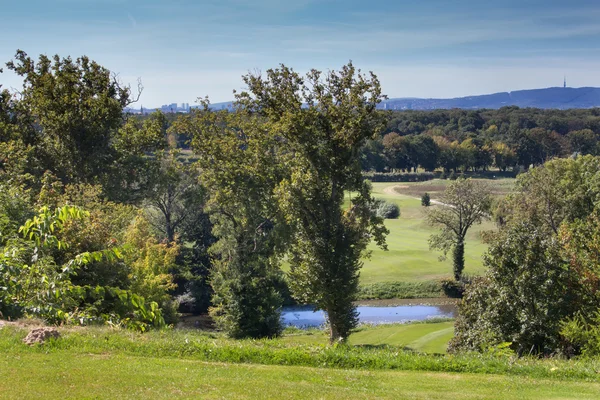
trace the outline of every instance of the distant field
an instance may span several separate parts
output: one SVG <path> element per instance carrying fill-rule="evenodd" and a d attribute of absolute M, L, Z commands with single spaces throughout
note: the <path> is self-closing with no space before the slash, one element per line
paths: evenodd
<path fill-rule="evenodd" d="M 436 229 L 426 224 L 423 218 L 424 209 L 420 203 L 420 196 L 427 191 L 433 199 L 437 199 L 450 181 L 444 180 L 433 180 L 433 181 L 414 183 L 373 183 L 373 196 L 398 204 L 401 210 L 401 218 L 394 220 L 386 220 L 386 225 L 390 231 L 387 240 L 389 251 L 385 252 L 375 246 L 371 246 L 372 254 L 371 259 L 365 260 L 361 275 L 361 284 L 395 281 L 416 281 L 433 280 L 445 277 L 450 277 L 452 273 L 452 264 L 449 258 L 444 261 L 439 262 L 440 252 L 429 250 L 428 240 L 430 236 Z M 484 271 L 481 257 L 487 247 L 480 239 L 480 231 L 496 229 L 492 222 L 487 222 L 472 228 L 467 237 L 465 256 L 466 267 L 464 273 L 473 275 L 480 274 Z M 514 179 L 501 179 L 497 180 L 482 180 L 488 183 L 496 195 L 501 196 L 511 191 L 514 183 Z"/>

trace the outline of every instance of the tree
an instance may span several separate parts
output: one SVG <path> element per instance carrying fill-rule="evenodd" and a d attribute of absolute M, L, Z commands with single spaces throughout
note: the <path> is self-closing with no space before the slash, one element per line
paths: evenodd
<path fill-rule="evenodd" d="M 327 312 L 330 330 L 330 341 L 345 341 L 357 322 L 357 313 L 353 303 L 358 287 L 358 272 L 362 265 L 361 258 L 365 253 L 367 245 L 373 238 L 380 246 L 384 246 L 384 237 L 387 232 L 382 220 L 371 213 L 371 199 L 369 185 L 362 177 L 358 155 L 363 144 L 384 129 L 384 116 L 375 109 L 382 98 L 379 82 L 375 75 L 364 76 L 350 62 L 340 70 L 323 73 L 312 69 L 304 78 L 283 64 L 280 68 L 268 70 L 265 77 L 251 74 L 243 78 L 249 89 L 239 96 L 244 108 L 264 117 L 266 128 L 285 145 L 282 162 L 290 168 L 290 173 L 281 180 L 275 192 L 281 210 L 292 230 L 291 240 L 289 244 L 290 280 L 291 288 L 296 297 Z M 342 209 L 346 191 L 352 192 L 352 202 L 346 210 Z"/>
<path fill-rule="evenodd" d="M 507 168 L 515 165 L 517 161 L 515 152 L 507 145 L 501 142 L 494 142 L 492 145 L 492 151 L 493 163 L 496 167 L 502 171 L 506 171 Z"/>
<path fill-rule="evenodd" d="M 439 149 L 432 137 L 425 135 L 409 136 L 409 157 L 416 173 L 416 167 L 420 166 L 428 171 L 433 171 L 438 165 Z"/>
<path fill-rule="evenodd" d="M 396 132 L 392 132 L 385 135 L 382 141 L 384 157 L 387 165 L 390 170 L 401 169 L 401 170 L 410 169 L 408 150 L 408 141 L 397 133 Z"/>
<path fill-rule="evenodd" d="M 585 130 L 572 131 L 567 134 L 566 138 L 569 143 L 570 148 L 572 152 L 578 153 L 582 155 L 589 154 L 594 154 L 598 143 L 598 139 L 596 134 L 592 130 L 588 129 L 583 129 Z"/>
<path fill-rule="evenodd" d="M 469 179 L 459 179 L 450 183 L 440 198 L 441 206 L 429 208 L 426 217 L 428 222 L 432 225 L 441 227 L 441 232 L 430 237 L 430 248 L 442 250 L 446 254 L 451 248 L 453 255 L 453 266 L 454 276 L 457 281 L 461 279 L 464 263 L 465 238 L 468 231 L 473 224 L 479 224 L 484 220 L 489 218 L 491 203 L 491 194 L 489 188 L 484 184 L 473 180 Z"/>
<path fill-rule="evenodd" d="M 279 216 L 279 211 L 273 193 L 287 167 L 280 159 L 281 142 L 248 107 L 236 103 L 234 110 L 211 111 L 206 102 L 203 108 L 181 116 L 173 126 L 174 130 L 192 134 L 192 148 L 198 157 L 197 166 L 200 171 L 200 180 L 209 195 L 206 206 L 213 224 L 213 233 L 218 240 L 210 249 L 214 258 L 211 283 L 214 292 L 211 313 L 219 327 L 233 337 L 274 337 L 281 333 L 280 310 L 282 299 L 276 288 L 280 278 L 279 262 L 283 254 L 283 241 L 285 225 Z"/>
<path fill-rule="evenodd" d="M 159 230 L 168 242 L 174 242 L 177 234 L 195 214 L 203 212 L 204 196 L 203 189 L 199 183 L 197 174 L 193 166 L 182 164 L 178 159 L 178 152 L 174 151 L 166 155 L 161 156 L 159 169 L 153 179 L 153 186 L 146 201 L 150 209 L 154 211 L 150 216 L 150 221 L 155 228 Z"/>
<path fill-rule="evenodd" d="M 140 94 L 133 96 L 131 87 L 122 85 L 111 71 L 85 56 L 75 59 L 69 58 L 39 56 L 37 62 L 19 49 L 12 61 L 7 63 L 7 68 L 23 78 L 23 88 L 11 99 L 7 98 L 5 90 L 0 97 L 0 133 L 7 133 L 14 146 L 18 144 L 25 150 L 30 149 L 30 159 L 35 160 L 35 169 L 28 165 L 23 171 L 40 175 L 49 170 L 64 183 L 79 183 L 102 184 L 105 192 L 111 198 L 124 201 L 131 201 L 128 190 L 140 186 L 144 179 L 136 179 L 140 173 L 146 171 L 148 159 L 145 152 L 165 147 L 163 119 L 159 117 L 151 119 L 141 127 L 132 122 L 126 123 L 125 107 L 136 101 Z M 142 88 L 140 83 L 138 89 L 140 93 Z"/>
<path fill-rule="evenodd" d="M 567 350 L 561 334 L 561 321 L 580 315 L 585 320 L 592 320 L 598 308 L 598 270 L 597 265 L 598 213 L 595 205 L 600 197 L 600 157 L 584 156 L 573 159 L 553 160 L 518 176 L 515 192 L 502 201 L 503 221 L 499 231 L 488 236 L 489 248 L 483 260 L 488 269 L 485 277 L 467 287 L 460 309 L 455 328 L 455 337 L 450 346 L 452 350 L 480 350 L 505 342 L 511 342 L 511 347 L 520 354 L 533 352 L 547 354 Z"/>

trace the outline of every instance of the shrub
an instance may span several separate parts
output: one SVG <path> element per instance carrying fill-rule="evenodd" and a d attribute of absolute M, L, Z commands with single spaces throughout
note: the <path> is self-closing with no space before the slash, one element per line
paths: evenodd
<path fill-rule="evenodd" d="M 448 179 L 451 180 L 456 180 L 457 178 L 457 174 L 453 171 L 449 174 Z"/>
<path fill-rule="evenodd" d="M 383 282 L 360 286 L 357 297 L 359 300 L 384 299 L 402 298 L 406 299 L 415 298 L 433 298 L 442 296 L 443 292 L 440 282 L 436 281 L 412 282 Z"/>
<path fill-rule="evenodd" d="M 397 219 L 400 215 L 400 211 L 399 206 L 394 203 L 389 203 L 384 200 L 380 199 L 375 199 L 371 207 L 371 211 L 378 217 L 385 219 Z"/>
<path fill-rule="evenodd" d="M 431 203 L 430 195 L 427 193 L 426 193 L 422 195 L 421 200 L 421 205 L 425 207 L 429 207 Z"/>
<path fill-rule="evenodd" d="M 439 282 L 444 293 L 447 297 L 456 298 L 462 298 L 465 291 L 467 285 L 471 283 L 472 279 L 466 275 L 462 275 L 460 280 L 457 281 L 453 279 L 443 279 Z"/>
<path fill-rule="evenodd" d="M 387 173 L 371 172 L 363 173 L 363 177 L 373 182 L 421 182 L 435 179 L 435 174 L 431 172 L 413 173 Z"/>
<path fill-rule="evenodd" d="M 566 342 L 566 347 L 570 349 L 571 355 L 578 354 L 583 354 L 584 356 L 595 357 L 600 355 L 600 311 L 598 311 L 589 323 L 582 315 L 578 315 L 572 318 L 568 318 L 561 322 L 561 329 L 560 333 Z"/>

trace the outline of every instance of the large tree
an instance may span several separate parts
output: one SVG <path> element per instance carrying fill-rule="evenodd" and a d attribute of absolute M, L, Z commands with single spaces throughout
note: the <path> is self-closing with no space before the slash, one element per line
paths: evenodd
<path fill-rule="evenodd" d="M 429 208 L 426 217 L 429 223 L 441 227 L 441 232 L 430 236 L 430 248 L 443 250 L 445 254 L 452 249 L 454 277 L 457 281 L 461 279 L 464 263 L 465 240 L 467 232 L 474 224 L 478 224 L 489 217 L 491 202 L 491 192 L 486 185 L 470 179 L 459 179 L 450 183 L 439 200 L 439 206 Z"/>
<path fill-rule="evenodd" d="M 360 167 L 359 152 L 365 141 L 383 130 L 385 120 L 375 108 L 382 98 L 379 81 L 373 73 L 365 77 L 350 62 L 340 70 L 322 73 L 313 69 L 303 77 L 285 65 L 267 71 L 266 75 L 250 74 L 243 78 L 249 89 L 240 95 L 240 101 L 246 109 L 261 116 L 265 121 L 265 129 L 273 133 L 285 147 L 283 162 L 291 169 L 290 174 L 283 179 L 276 190 L 280 207 L 293 232 L 289 247 L 290 286 L 297 297 L 327 312 L 331 341 L 345 340 L 357 323 L 357 314 L 353 301 L 357 292 L 359 271 L 362 265 L 361 259 L 369 242 L 374 238 L 379 245 L 384 246 L 384 238 L 387 231 L 381 219 L 374 216 L 370 210 L 371 198 L 369 185 L 363 179 Z M 352 192 L 352 200 L 348 207 L 343 209 L 345 192 Z"/>
<path fill-rule="evenodd" d="M 192 135 L 192 147 L 198 157 L 197 165 L 200 171 L 200 181 L 209 193 L 207 207 L 214 225 L 213 233 L 219 240 L 210 248 L 215 258 L 211 275 L 211 284 L 214 291 L 211 313 L 220 327 L 233 337 L 270 337 L 278 335 L 281 330 L 280 315 L 281 297 L 276 288 L 280 278 L 279 261 L 282 254 L 282 226 L 276 200 L 273 196 L 273 191 L 282 178 L 282 172 L 287 166 L 278 158 L 280 142 L 248 109 L 236 104 L 235 110 L 210 111 L 207 104 L 204 108 L 181 117 L 172 128 L 177 131 L 188 132 Z"/>
<path fill-rule="evenodd" d="M 102 184 L 107 195 L 116 200 L 124 201 L 139 200 L 139 196 L 132 200 L 129 189 L 141 187 L 145 177 L 140 178 L 149 165 L 146 153 L 165 147 L 164 132 L 164 117 L 151 118 L 141 127 L 132 122 L 126 123 L 125 108 L 137 99 L 129 87 L 121 84 L 113 72 L 85 56 L 74 59 L 70 57 L 63 58 L 57 55 L 51 58 L 41 54 L 36 61 L 19 49 L 13 59 L 7 63 L 7 68 L 22 78 L 24 87 L 10 98 L 5 91 L 0 96 L 0 132 L 4 137 L 0 141 L 11 140 L 13 148 L 26 152 L 33 165 L 25 165 L 21 170 L 38 176 L 48 169 L 64 183 L 83 183 Z M 4 151 L 0 147 L 0 156 Z"/>

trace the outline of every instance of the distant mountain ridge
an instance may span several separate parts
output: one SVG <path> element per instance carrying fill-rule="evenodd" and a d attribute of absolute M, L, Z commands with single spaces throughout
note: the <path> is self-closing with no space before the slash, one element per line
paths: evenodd
<path fill-rule="evenodd" d="M 405 110 L 412 109 L 416 110 L 449 109 L 455 108 L 466 109 L 480 109 L 484 108 L 495 109 L 507 106 L 517 106 L 523 108 L 527 107 L 549 109 L 589 108 L 600 107 L 600 88 L 592 87 L 571 88 L 567 87 L 550 87 L 552 88 L 522 90 L 448 99 L 399 98 L 387 99 L 381 103 L 380 108 L 394 110 Z"/>
<path fill-rule="evenodd" d="M 521 108 L 562 109 L 600 107 L 600 88 L 592 87 L 571 88 L 567 87 L 552 87 L 548 88 L 524 90 L 446 99 L 426 98 L 393 98 L 383 101 L 378 108 L 392 110 L 426 110 L 459 108 L 460 109 L 496 109 L 508 106 L 517 106 Z M 232 102 L 211 103 L 210 108 L 215 110 L 228 109 L 232 106 Z M 157 109 L 144 107 L 143 112 L 151 112 Z M 135 113 L 140 109 L 130 108 L 126 110 Z M 199 107 L 193 104 L 192 108 Z"/>

